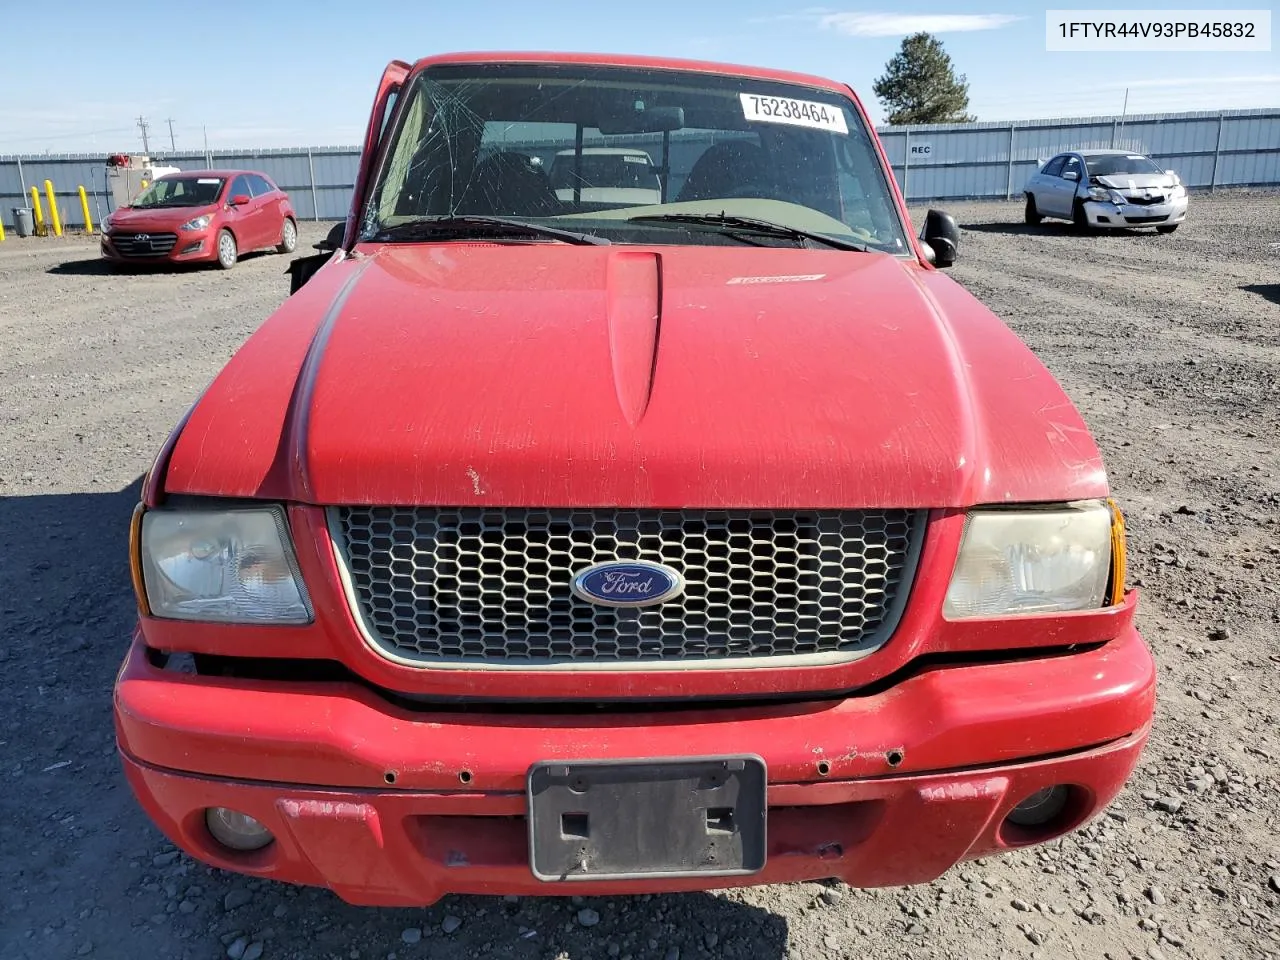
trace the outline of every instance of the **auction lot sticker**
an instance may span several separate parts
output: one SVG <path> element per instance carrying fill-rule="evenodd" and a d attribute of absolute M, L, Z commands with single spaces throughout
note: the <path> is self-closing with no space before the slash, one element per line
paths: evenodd
<path fill-rule="evenodd" d="M 1052 52 L 1271 52 L 1271 10 L 1159 10 L 1046 10 L 1046 50 Z"/>
<path fill-rule="evenodd" d="M 740 97 L 746 121 L 765 122 L 803 126 L 827 130 L 847 135 L 848 129 L 843 110 L 828 104 L 791 98 L 740 93 Z"/>

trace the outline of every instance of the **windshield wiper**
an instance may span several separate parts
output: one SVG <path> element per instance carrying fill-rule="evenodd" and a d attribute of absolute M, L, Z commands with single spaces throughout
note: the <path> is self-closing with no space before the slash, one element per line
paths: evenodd
<path fill-rule="evenodd" d="M 378 242 L 410 241 L 414 240 L 473 237 L 484 237 L 496 239 L 511 238 L 546 238 L 579 245 L 599 245 L 611 243 L 605 238 L 556 228 L 540 224 L 500 217 L 475 215 L 456 215 L 427 217 L 396 225 L 385 227 L 366 239 Z"/>
<path fill-rule="evenodd" d="M 747 233 L 789 239 L 797 241 L 810 241 L 838 249 L 869 253 L 871 248 L 867 245 L 804 229 L 755 218 L 724 214 L 667 213 L 642 215 L 626 218 L 630 223 L 668 223 L 719 228 L 721 232 L 731 235 Z"/>

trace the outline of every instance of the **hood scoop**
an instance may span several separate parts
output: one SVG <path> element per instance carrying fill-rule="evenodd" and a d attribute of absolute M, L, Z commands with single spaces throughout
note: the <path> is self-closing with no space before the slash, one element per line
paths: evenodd
<path fill-rule="evenodd" d="M 611 251 L 606 268 L 606 309 L 613 381 L 620 409 L 627 423 L 634 428 L 641 422 L 649 403 L 657 361 L 662 309 L 660 255 L 652 252 Z"/>

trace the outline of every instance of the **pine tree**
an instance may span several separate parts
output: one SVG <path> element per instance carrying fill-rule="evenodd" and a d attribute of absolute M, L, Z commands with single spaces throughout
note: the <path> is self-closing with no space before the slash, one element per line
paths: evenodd
<path fill-rule="evenodd" d="M 888 63 L 884 74 L 874 82 L 873 90 L 889 113 L 887 123 L 891 125 L 955 122 L 971 122 L 975 119 L 968 114 L 968 84 L 965 76 L 955 74 L 951 59 L 938 39 L 922 31 L 905 38 L 899 51 Z"/>

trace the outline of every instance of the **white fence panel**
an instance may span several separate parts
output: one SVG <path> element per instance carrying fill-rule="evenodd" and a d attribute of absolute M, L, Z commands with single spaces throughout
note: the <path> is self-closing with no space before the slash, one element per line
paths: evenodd
<path fill-rule="evenodd" d="M 1150 154 L 1193 187 L 1280 185 L 1280 108 L 1272 109 L 986 123 L 889 127 L 878 130 L 898 182 L 910 201 L 1016 197 L 1039 161 L 1063 150 L 1116 147 Z M 300 218 L 334 220 L 345 218 L 359 165 L 359 147 L 340 147 L 222 150 L 205 153 L 180 152 L 156 161 L 184 168 L 239 167 L 264 171 L 291 195 Z M 105 186 L 105 155 L 59 155 L 0 156 L 0 222 L 12 224 L 12 208 L 30 206 L 29 187 L 38 185 L 44 205 L 44 180 L 53 182 L 63 223 L 74 228 L 84 224 L 76 188 L 85 186 L 95 220 L 111 209 Z M 702 149 L 701 142 L 673 142 L 673 154 Z"/>

